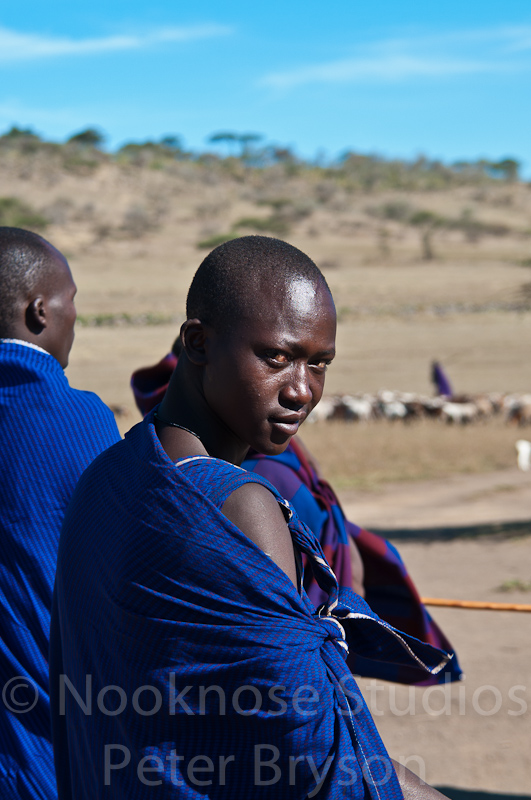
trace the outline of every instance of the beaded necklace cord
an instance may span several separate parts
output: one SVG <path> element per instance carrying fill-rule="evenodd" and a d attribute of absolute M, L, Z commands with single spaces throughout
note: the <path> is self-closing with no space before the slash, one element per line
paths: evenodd
<path fill-rule="evenodd" d="M 160 417 L 159 413 L 155 411 L 154 417 L 163 424 L 173 427 L 178 428 L 192 435 L 200 441 L 202 440 L 199 435 L 193 431 L 186 427 L 172 421 L 166 420 Z"/>

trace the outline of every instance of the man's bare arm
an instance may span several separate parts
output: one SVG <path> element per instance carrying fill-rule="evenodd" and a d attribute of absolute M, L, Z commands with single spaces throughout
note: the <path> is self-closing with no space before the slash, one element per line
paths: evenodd
<path fill-rule="evenodd" d="M 249 483 L 241 486 L 230 495 L 225 502 L 222 509 L 224 515 L 229 519 L 274 561 L 288 576 L 293 583 L 297 586 L 297 575 L 291 535 L 283 514 L 277 501 L 271 492 L 262 485 L 254 483 Z"/>
<path fill-rule="evenodd" d="M 439 791 L 427 784 L 411 771 L 391 758 L 391 761 L 395 769 L 403 794 L 405 800 L 447 800 L 446 796 L 442 795 Z"/>

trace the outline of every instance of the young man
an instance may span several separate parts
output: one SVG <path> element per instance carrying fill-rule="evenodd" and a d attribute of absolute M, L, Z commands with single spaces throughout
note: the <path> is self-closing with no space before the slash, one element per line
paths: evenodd
<path fill-rule="evenodd" d="M 161 406 L 94 462 L 81 478 L 65 519 L 60 544 L 52 628 L 51 673 L 53 731 L 60 798 L 209 798 L 374 798 L 396 800 L 402 796 L 396 773 L 344 659 L 350 645 L 362 656 L 423 667 L 428 675 L 444 667 L 449 656 L 389 628 L 349 589 L 340 591 L 316 538 L 266 480 L 239 467 L 249 447 L 269 455 L 281 454 L 322 395 L 326 370 L 335 355 L 335 308 L 323 276 L 308 257 L 284 242 L 264 237 L 244 237 L 216 248 L 199 267 L 188 294 L 187 319 L 181 329 L 182 353 Z M 327 599 L 317 613 L 301 587 L 300 553 L 304 553 Z M 420 798 L 440 797 L 410 776 L 403 780 Z"/>
<path fill-rule="evenodd" d="M 300 518 L 317 537 L 340 587 L 350 588 L 365 598 L 371 609 L 389 624 L 403 632 L 448 652 L 453 652 L 452 646 L 422 603 L 418 592 L 396 548 L 387 540 L 347 520 L 332 486 L 316 470 L 312 456 L 294 436 L 281 455 L 269 456 L 250 451 L 241 465 L 244 469 L 256 472 L 270 482 L 294 508 Z M 144 416 L 163 400 L 181 351 L 180 336 L 168 354 L 155 365 L 137 370 L 132 375 L 131 386 L 138 409 Z M 346 661 L 354 674 L 398 682 L 427 684 L 459 679 L 462 674 L 455 653 L 445 669 L 428 679 L 424 670 L 372 661 L 366 664 L 353 650 Z M 304 587 L 314 606 L 319 607 L 327 597 L 309 570 L 304 571 Z"/>
<path fill-rule="evenodd" d="M 74 336 L 76 287 L 66 260 L 57 249 L 36 234 L 21 229 L 0 227 L 0 678 L 0 797 L 12 800 L 51 800 L 57 796 L 51 740 L 48 688 L 48 638 L 59 533 L 65 510 L 79 476 L 97 454 L 120 439 L 112 413 L 95 395 L 71 389 L 64 373 Z"/>

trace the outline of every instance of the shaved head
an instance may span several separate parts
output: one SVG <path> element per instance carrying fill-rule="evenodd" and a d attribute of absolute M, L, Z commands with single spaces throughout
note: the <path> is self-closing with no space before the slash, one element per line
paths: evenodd
<path fill-rule="evenodd" d="M 68 364 L 68 356 L 73 343 L 76 314 L 74 300 L 76 289 L 68 263 L 62 254 L 52 245 L 37 234 L 26 230 L 8 227 L 0 227 L 0 338 L 22 340 L 39 346 L 57 359 L 63 368 Z"/>
<path fill-rule="evenodd" d="M 225 332 L 231 329 L 237 321 L 253 315 L 263 302 L 263 297 L 285 296 L 286 292 L 303 302 L 316 294 L 312 287 L 323 286 L 330 293 L 324 277 L 313 261 L 301 251 L 286 242 L 274 238 L 261 236 L 245 236 L 225 243 L 214 249 L 204 260 L 196 272 L 187 297 L 187 319 L 199 319 L 219 332 Z"/>
<path fill-rule="evenodd" d="M 41 281 L 46 280 L 54 269 L 54 257 L 55 249 L 47 241 L 37 234 L 23 229 L 0 226 L 0 337 L 10 337 L 20 303 L 30 297 Z"/>

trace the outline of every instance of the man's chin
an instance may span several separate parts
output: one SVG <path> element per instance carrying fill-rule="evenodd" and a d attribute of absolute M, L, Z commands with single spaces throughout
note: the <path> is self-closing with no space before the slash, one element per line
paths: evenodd
<path fill-rule="evenodd" d="M 264 455 L 273 456 L 282 454 L 287 448 L 293 437 L 291 436 L 287 436 L 280 439 L 280 436 L 275 440 L 270 441 L 262 447 L 259 451 Z"/>

